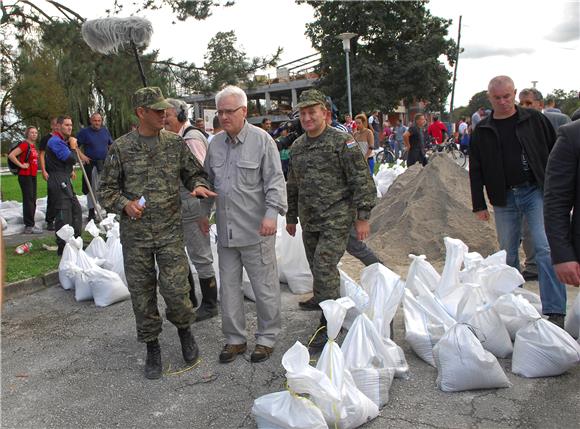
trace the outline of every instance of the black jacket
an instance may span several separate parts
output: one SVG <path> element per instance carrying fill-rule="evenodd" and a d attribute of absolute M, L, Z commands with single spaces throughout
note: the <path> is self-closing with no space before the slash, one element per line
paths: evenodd
<path fill-rule="evenodd" d="M 580 119 L 559 128 L 557 141 L 549 157 L 546 173 L 544 201 L 544 221 L 547 236 L 551 250 L 553 264 L 572 261 L 579 261 L 580 247 Z M 571 218 L 569 213 L 574 207 L 574 211 Z"/>
<path fill-rule="evenodd" d="M 493 112 L 478 124 L 472 134 L 469 152 L 469 171 L 473 211 L 477 212 L 487 209 L 483 191 L 484 185 L 491 205 L 506 206 L 507 188 L 503 169 L 502 146 L 499 140 L 499 134 L 491 119 Z M 545 169 L 549 154 L 554 144 L 556 137 L 553 127 L 544 115 L 537 111 L 516 106 L 517 113 L 516 136 L 526 153 L 530 167 L 539 186 L 543 187 L 544 183 Z"/>

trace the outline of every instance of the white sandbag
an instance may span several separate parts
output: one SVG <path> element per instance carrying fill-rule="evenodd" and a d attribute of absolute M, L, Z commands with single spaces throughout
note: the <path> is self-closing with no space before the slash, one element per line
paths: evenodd
<path fill-rule="evenodd" d="M 463 290 L 464 292 L 457 306 L 457 314 L 456 318 L 457 322 L 466 322 L 478 311 L 483 307 L 492 303 L 488 298 L 480 285 L 476 284 L 463 284 Z"/>
<path fill-rule="evenodd" d="M 124 264 L 123 251 L 120 236 L 119 224 L 117 222 L 113 222 L 112 227 L 107 233 L 107 239 L 106 243 L 108 250 L 105 263 L 103 267 L 118 274 L 126 287 L 128 285 L 124 269 Z M 104 219 L 101 223 L 106 221 Z"/>
<path fill-rule="evenodd" d="M 418 295 L 415 284 L 416 280 L 420 280 L 430 291 L 435 291 L 441 280 L 441 276 L 426 259 L 426 255 L 421 255 L 417 256 L 409 253 L 409 258 L 413 260 L 410 265 L 406 280 L 406 287 L 412 291 L 414 295 Z"/>
<path fill-rule="evenodd" d="M 78 253 L 77 263 L 80 270 L 77 273 L 75 280 L 75 297 L 76 301 L 83 301 L 92 299 L 93 297 L 90 281 L 91 278 L 90 274 L 95 270 L 99 268 L 86 254 L 81 248 Z"/>
<path fill-rule="evenodd" d="M 575 299 L 571 309 L 572 310 L 567 313 L 565 321 L 565 329 L 573 338 L 580 339 L 580 294 L 578 294 Z"/>
<path fill-rule="evenodd" d="M 369 305 L 369 295 L 366 291 L 343 271 L 339 269 L 340 281 L 340 293 L 341 297 L 348 297 L 356 304 L 348 310 L 343 323 L 343 327 L 348 330 L 356 318 L 357 317 L 364 312 Z"/>
<path fill-rule="evenodd" d="M 311 293 L 313 289 L 313 279 L 306 255 L 302 239 L 302 230 L 299 222 L 296 226 L 296 233 L 294 237 L 290 236 L 285 229 L 286 225 L 284 217 L 279 216 L 278 227 L 279 230 L 276 238 L 278 261 L 278 268 L 280 281 L 285 281 L 293 294 L 302 294 Z"/>
<path fill-rule="evenodd" d="M 556 376 L 564 373 L 580 362 L 580 345 L 564 330 L 545 319 L 538 319 L 517 332 L 512 359 L 512 372 L 518 375 L 530 378 Z"/>
<path fill-rule="evenodd" d="M 450 315 L 445 306 L 442 300 L 438 298 L 435 294 L 427 290 L 423 290 L 422 292 L 416 299 L 419 304 L 439 321 L 443 324 L 445 331 L 452 327 L 456 323 L 456 319 Z"/>
<path fill-rule="evenodd" d="M 105 242 L 101 236 L 100 238 L 100 231 L 94 222 L 92 219 L 85 227 L 85 231 L 89 232 L 93 237 L 91 242 L 84 251 L 89 257 L 100 260 L 104 260 L 103 265 L 107 263 L 107 257 L 108 249 Z"/>
<path fill-rule="evenodd" d="M 471 328 L 467 325 L 458 323 L 447 332 L 435 346 L 433 352 L 438 372 L 436 384 L 442 391 L 451 392 L 480 389 L 510 387 L 511 384 L 497 360 L 491 353 L 485 350 Z"/>
<path fill-rule="evenodd" d="M 80 270 L 77 263 L 79 249 L 83 247 L 82 237 L 74 238 L 74 230 L 72 226 L 66 224 L 56 232 L 57 236 L 66 242 L 59 264 L 59 281 L 61 285 L 66 291 L 74 288 L 76 276 Z"/>
<path fill-rule="evenodd" d="M 528 325 L 528 324 L 541 317 L 535 308 L 521 295 L 505 294 L 497 299 L 493 305 L 493 307 L 497 312 L 508 331 L 513 342 L 519 329 Z"/>
<path fill-rule="evenodd" d="M 514 288 L 511 293 L 515 295 L 520 295 L 530 302 L 531 305 L 537 310 L 539 314 L 543 314 L 542 310 L 542 306 L 541 299 L 539 295 L 533 292 L 522 287 Z"/>
<path fill-rule="evenodd" d="M 341 347 L 344 356 L 345 364 L 348 369 L 359 368 L 389 368 L 394 370 L 394 375 L 401 378 L 405 378 L 408 374 L 409 368 L 402 350 L 393 341 L 388 338 L 386 343 L 376 329 L 375 325 L 365 314 L 361 314 L 355 320 L 344 340 Z M 354 372 L 353 376 L 358 385 Z"/>
<path fill-rule="evenodd" d="M 510 293 L 521 285 L 525 283 L 525 281 L 518 270 L 510 266 L 504 264 L 481 267 L 478 271 L 479 283 L 486 291 L 491 296 L 498 297 L 505 294 Z"/>
<path fill-rule="evenodd" d="M 422 359 L 431 366 L 435 366 L 435 362 L 433 356 L 433 347 L 444 334 L 446 330 L 445 323 L 440 319 L 425 309 L 415 298 L 410 290 L 406 289 L 403 301 L 405 328 L 405 338 L 415 353 Z"/>
<path fill-rule="evenodd" d="M 296 342 L 284 355 L 282 359 L 282 364 L 287 371 L 286 375 L 289 390 L 266 395 L 255 399 L 252 409 L 258 428 L 308 429 L 313 428 L 328 428 L 321 410 L 312 401 L 298 394 L 308 394 L 312 396 L 331 398 L 337 402 L 341 396 L 325 374 L 309 365 L 309 352 L 300 342 Z"/>
<path fill-rule="evenodd" d="M 441 298 L 451 293 L 460 286 L 459 273 L 465 256 L 468 252 L 468 247 L 461 240 L 448 237 L 444 237 L 444 241 L 446 249 L 446 258 L 441 280 L 436 290 L 436 295 Z"/>
<path fill-rule="evenodd" d="M 343 322 L 344 317 L 349 306 L 355 306 L 350 298 L 340 298 L 336 300 L 327 300 L 319 303 L 327 320 L 328 340 L 317 363 L 317 368 L 327 375 L 341 396 L 340 402 L 322 397 L 313 397 L 314 401 L 321 409 L 329 426 L 336 426 L 344 429 L 355 428 L 375 418 L 379 414 L 378 406 L 362 393 L 357 387 L 350 372 L 346 367 L 341 349 L 335 341 Z"/>
<path fill-rule="evenodd" d="M 466 322 L 475 329 L 484 349 L 490 352 L 495 356 L 499 358 L 507 358 L 513 353 L 513 347 L 510 336 L 500 317 L 491 305 L 486 305 L 476 310 Z"/>
<path fill-rule="evenodd" d="M 99 307 L 105 307 L 117 302 L 119 302 L 129 298 L 130 294 L 129 291 L 117 273 L 98 267 L 86 270 L 85 270 L 84 274 L 90 286 L 95 305 Z"/>
<path fill-rule="evenodd" d="M 366 368 L 353 368 L 349 369 L 356 386 L 364 395 L 380 408 L 387 404 L 389 397 L 389 391 L 395 374 L 395 370 L 391 368 L 382 368 L 368 367 Z"/>
<path fill-rule="evenodd" d="M 379 263 L 375 263 L 362 270 L 361 275 L 361 284 L 363 288 L 369 292 L 369 305 L 365 312 L 374 323 L 380 336 L 385 339 L 391 337 L 390 325 L 400 303 L 405 289 L 405 284 L 398 275 L 385 266 Z"/>

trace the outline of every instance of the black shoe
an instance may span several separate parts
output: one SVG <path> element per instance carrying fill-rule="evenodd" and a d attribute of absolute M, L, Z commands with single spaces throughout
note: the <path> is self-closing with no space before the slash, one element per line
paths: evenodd
<path fill-rule="evenodd" d="M 246 343 L 242 344 L 226 344 L 220 354 L 219 359 L 220 363 L 227 363 L 231 362 L 235 359 L 238 354 L 242 354 L 246 352 L 247 347 Z"/>
<path fill-rule="evenodd" d="M 525 281 L 537 281 L 538 279 L 538 274 L 525 270 L 521 273 Z"/>
<path fill-rule="evenodd" d="M 251 362 L 256 363 L 262 362 L 270 358 L 270 357 L 273 352 L 273 348 L 258 344 L 255 346 L 255 350 L 252 353 L 250 357 Z"/>
<path fill-rule="evenodd" d="M 311 298 L 306 301 L 300 302 L 299 303 L 299 307 L 301 310 L 308 311 L 312 311 L 321 310 L 321 309 L 317 301 L 314 297 Z"/>
<path fill-rule="evenodd" d="M 146 379 L 157 379 L 161 378 L 162 372 L 161 354 L 160 347 L 158 340 L 154 340 L 146 343 L 147 347 L 147 354 L 145 367 L 144 372 Z"/>
<path fill-rule="evenodd" d="M 552 313 L 550 314 L 546 314 L 547 317 L 548 315 L 548 320 L 554 324 L 562 329 L 564 329 L 565 318 L 565 314 L 560 314 Z"/>
<path fill-rule="evenodd" d="M 47 222 L 47 225 L 46 230 L 49 231 L 54 231 L 55 229 L 55 227 L 54 222 Z"/>
<path fill-rule="evenodd" d="M 328 341 L 328 338 L 326 325 L 320 325 L 317 330 L 315 334 L 309 339 L 308 345 L 309 351 L 312 354 L 320 353 Z"/>
<path fill-rule="evenodd" d="M 180 339 L 183 357 L 186 363 L 191 364 L 195 362 L 198 358 L 199 354 L 199 349 L 189 327 L 184 329 L 178 329 L 178 334 Z"/>
<path fill-rule="evenodd" d="M 192 303 L 193 308 L 197 308 L 198 304 L 197 298 L 195 294 L 195 281 L 192 272 L 190 268 L 188 275 L 188 280 L 190 287 L 189 295 Z"/>

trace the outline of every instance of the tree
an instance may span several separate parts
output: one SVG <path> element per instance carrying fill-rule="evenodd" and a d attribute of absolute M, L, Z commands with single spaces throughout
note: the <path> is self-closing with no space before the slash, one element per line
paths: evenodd
<path fill-rule="evenodd" d="M 255 57 L 249 60 L 245 52 L 236 48 L 237 38 L 233 30 L 226 32 L 218 32 L 208 43 L 204 66 L 207 72 L 207 81 L 206 92 L 213 92 L 217 91 L 227 84 L 237 84 L 242 82 L 248 85 L 252 85 L 252 74 L 255 70 L 276 65 L 282 51 L 280 47 L 274 55 L 269 58 L 265 57 Z"/>
<path fill-rule="evenodd" d="M 322 75 L 320 86 L 344 111 L 347 104 L 345 77 L 346 73 L 344 53 L 337 35 L 344 32 L 352 32 L 358 34 L 351 41 L 351 74 L 353 111 L 367 111 L 377 108 L 387 111 L 395 107 L 402 99 L 408 105 L 417 101 L 427 101 L 429 110 L 441 110 L 450 91 L 449 81 L 451 74 L 439 60 L 440 55 L 446 56 L 449 65 L 453 65 L 457 47 L 453 41 L 445 38 L 451 21 L 432 16 L 425 6 L 425 1 L 394 2 L 385 0 L 373 2 L 345 2 L 331 1 L 325 2 L 297 0 L 298 3 L 307 3 L 315 9 L 315 21 L 307 25 L 306 33 L 312 44 L 321 54 L 320 70 Z"/>
<path fill-rule="evenodd" d="M 580 95 L 578 91 L 574 90 L 566 91 L 562 89 L 555 89 L 545 98 L 554 98 L 556 102 L 556 106 L 561 109 L 562 113 L 564 113 L 570 116 L 578 109 L 580 108 Z"/>

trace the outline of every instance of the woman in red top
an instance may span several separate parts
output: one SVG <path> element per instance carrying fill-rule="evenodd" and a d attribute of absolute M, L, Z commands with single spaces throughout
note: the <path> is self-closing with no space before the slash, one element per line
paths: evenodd
<path fill-rule="evenodd" d="M 21 188 L 23 200 L 23 218 L 25 226 L 24 233 L 27 234 L 41 233 L 43 229 L 35 227 L 34 217 L 36 210 L 37 186 L 38 155 L 36 150 L 35 143 L 38 137 L 38 131 L 36 127 L 31 126 L 26 129 L 25 134 L 26 140 L 20 143 L 8 156 L 10 160 L 20 168 L 18 175 L 19 184 Z"/>

